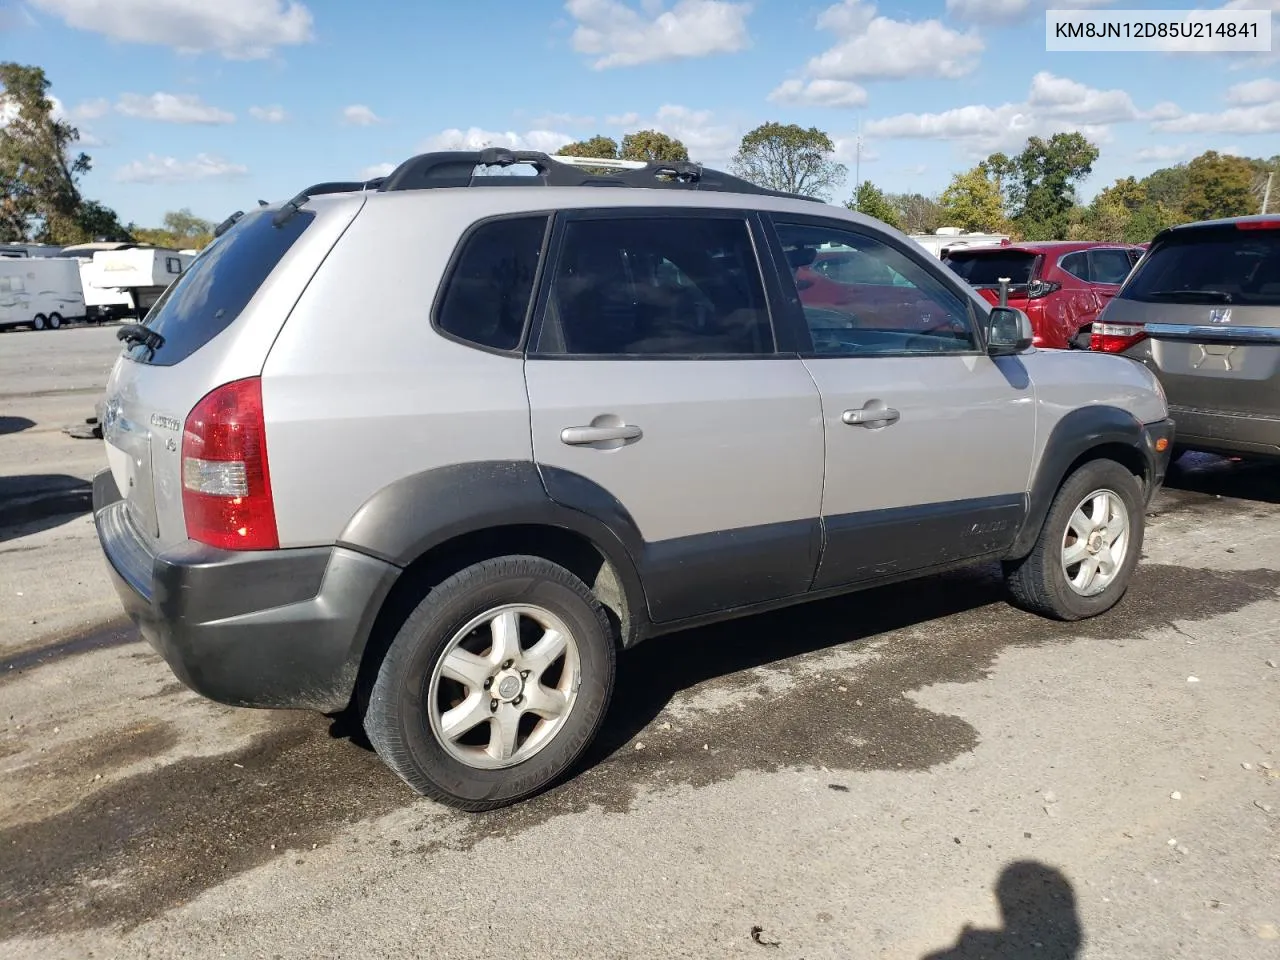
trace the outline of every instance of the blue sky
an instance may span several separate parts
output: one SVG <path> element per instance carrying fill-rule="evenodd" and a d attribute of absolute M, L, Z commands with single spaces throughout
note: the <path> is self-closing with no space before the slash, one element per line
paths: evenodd
<path fill-rule="evenodd" d="M 995 149 L 1016 151 L 1028 135 L 1081 129 L 1102 148 L 1086 196 L 1118 176 L 1143 174 L 1209 149 L 1258 156 L 1280 155 L 1280 58 L 1273 54 L 1046 53 L 1043 0 L 567 0 L 496 3 L 303 0 L 0 0 L 0 58 L 44 66 L 59 108 L 78 125 L 94 164 L 83 191 L 139 225 L 156 225 L 165 211 L 185 206 L 213 220 L 261 199 L 279 200 L 311 182 L 371 175 L 421 150 L 493 143 L 552 150 L 569 139 L 654 126 L 684 140 L 696 161 L 725 166 L 742 134 L 765 119 L 819 126 L 833 135 L 851 180 L 834 199 L 844 200 L 852 188 L 855 133 L 861 121 L 864 177 L 889 190 L 941 191 L 952 174 Z M 1202 0 L 1200 6 L 1280 10 L 1280 0 Z M 1120 1 L 1113 9 L 1190 7 L 1186 0 Z M 1106 0 L 1059 0 L 1051 6 L 1106 7 Z M 1280 14 L 1272 17 L 1280 51 Z"/>

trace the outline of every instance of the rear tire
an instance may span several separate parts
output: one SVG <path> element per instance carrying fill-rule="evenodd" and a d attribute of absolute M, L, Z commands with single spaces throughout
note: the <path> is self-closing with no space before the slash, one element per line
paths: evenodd
<path fill-rule="evenodd" d="M 559 565 L 532 556 L 507 556 L 470 566 L 433 588 L 408 617 L 392 641 L 374 679 L 364 717 L 365 732 L 381 759 L 417 793 L 455 807 L 475 812 L 507 805 L 541 792 L 569 770 L 599 731 L 613 690 L 616 665 L 616 637 L 601 605 L 582 581 Z M 552 633 L 566 636 L 561 649 Z"/>
<path fill-rule="evenodd" d="M 32 318 L 31 325 L 33 330 L 40 331 L 46 329 L 46 317 L 42 314 L 37 314 Z"/>
<path fill-rule="evenodd" d="M 1124 595 L 1143 547 L 1145 498 L 1141 482 L 1126 468 L 1113 460 L 1093 460 L 1082 465 L 1063 482 L 1050 507 L 1036 543 L 1025 558 L 1005 564 L 1005 579 L 1015 606 L 1057 620 L 1072 621 L 1094 617 L 1112 608 Z"/>
<path fill-rule="evenodd" d="M 55 312 L 50 314 L 47 319 L 48 328 L 51 330 L 57 330 L 63 325 L 63 319 L 61 315 Z"/>

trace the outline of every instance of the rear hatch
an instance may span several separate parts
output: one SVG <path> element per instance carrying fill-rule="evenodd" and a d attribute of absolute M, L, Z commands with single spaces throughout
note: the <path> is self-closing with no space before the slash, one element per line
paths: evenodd
<path fill-rule="evenodd" d="M 943 262 L 990 303 L 998 305 L 1000 298 L 1000 279 L 1008 279 L 1008 305 L 1025 311 L 1028 301 L 1037 293 L 1036 289 L 1043 257 L 1035 252 L 1007 247 L 992 247 L 949 251 Z"/>
<path fill-rule="evenodd" d="M 307 206 L 278 223 L 273 221 L 278 209 L 265 206 L 248 214 L 206 248 L 156 302 L 143 321 L 150 343 L 127 343 L 109 378 L 101 418 L 108 462 L 115 483 L 127 501 L 126 516 L 133 529 L 155 552 L 187 540 L 182 502 L 182 451 L 185 417 L 214 387 L 258 375 L 287 315 L 322 259 L 358 210 L 360 202 L 342 204 L 337 198 L 326 198 L 325 210 L 318 213 Z"/>
<path fill-rule="evenodd" d="M 1176 229 L 1158 239 L 1095 324 L 1094 349 L 1125 353 L 1150 365 L 1160 377 L 1172 405 L 1208 412 L 1247 413 L 1280 418 L 1280 219 L 1255 219 Z"/>

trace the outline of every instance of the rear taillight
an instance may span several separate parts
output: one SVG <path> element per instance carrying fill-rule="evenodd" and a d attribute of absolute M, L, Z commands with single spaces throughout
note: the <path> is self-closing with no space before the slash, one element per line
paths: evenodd
<path fill-rule="evenodd" d="M 1095 323 L 1092 326 L 1090 340 L 1090 350 L 1099 352 L 1122 353 L 1145 338 L 1147 334 L 1142 324 Z"/>
<path fill-rule="evenodd" d="M 1033 280 L 1027 287 L 1027 297 L 1030 299 L 1037 299 L 1048 295 L 1061 289 L 1061 284 L 1057 282 L 1037 280 Z"/>
<path fill-rule="evenodd" d="M 237 550 L 275 549 L 279 546 L 268 465 L 260 378 L 255 377 L 226 384 L 205 395 L 186 418 L 181 451 L 184 514 L 189 538 L 218 548 Z"/>

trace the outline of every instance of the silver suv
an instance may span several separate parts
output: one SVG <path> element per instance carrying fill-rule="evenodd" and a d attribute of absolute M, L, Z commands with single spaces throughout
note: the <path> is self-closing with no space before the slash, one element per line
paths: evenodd
<path fill-rule="evenodd" d="M 1025 608 L 1067 621 L 1097 615 L 1121 599 L 1141 551 L 1144 507 L 1164 478 L 1173 428 L 1151 372 L 1122 358 L 1033 349 L 1026 315 L 992 307 L 910 240 L 875 220 L 685 163 L 582 168 L 543 154 L 490 151 L 416 156 L 380 182 L 323 185 L 233 219 L 125 340 L 105 396 L 104 435 L 110 468 L 95 480 L 96 525 L 124 606 L 180 679 L 203 695 L 230 705 L 359 711 L 377 753 L 416 791 L 471 811 L 500 806 L 536 793 L 569 770 L 598 730 L 610 699 L 618 652 L 654 635 L 982 561 L 1003 561 L 1013 597 Z M 830 257 L 868 262 L 842 281 L 809 268 Z"/>
<path fill-rule="evenodd" d="M 1160 377 L 1179 427 L 1178 448 L 1280 459 L 1280 217 L 1275 214 L 1193 223 L 1166 230 L 1153 240 L 1148 252 L 1094 325 L 1091 337 L 1091 349 L 1123 354 L 1144 364 Z"/>

